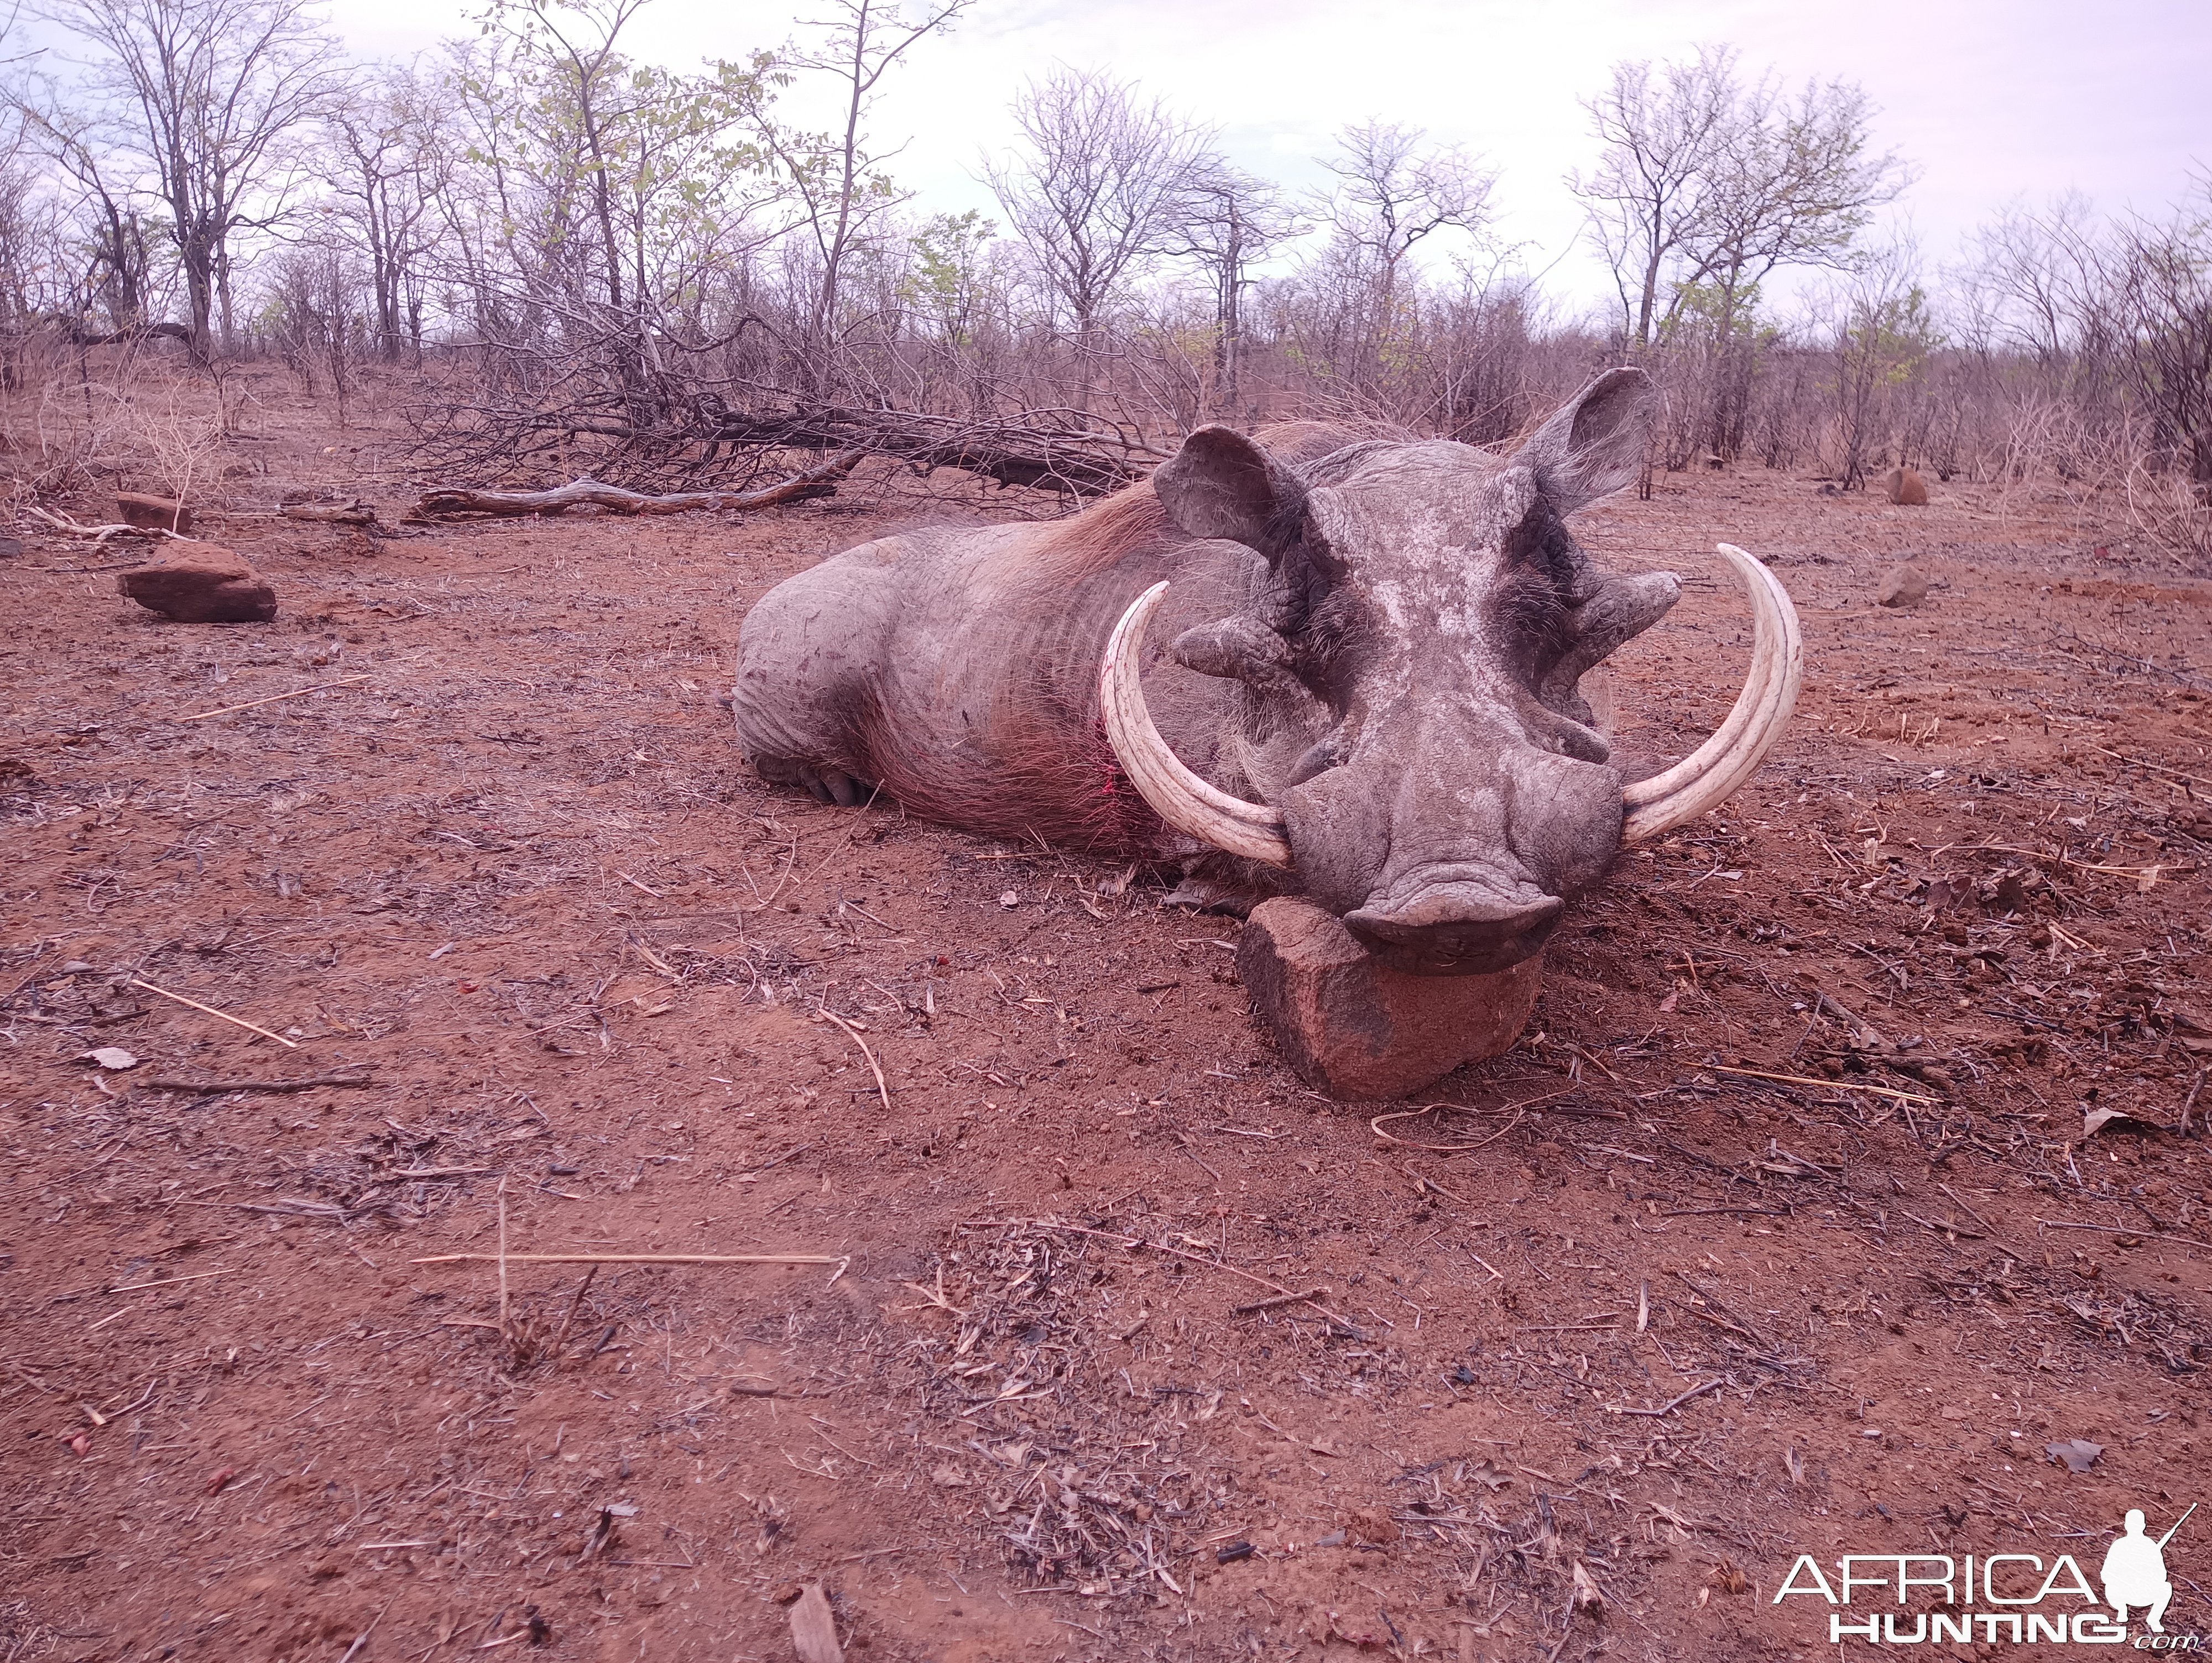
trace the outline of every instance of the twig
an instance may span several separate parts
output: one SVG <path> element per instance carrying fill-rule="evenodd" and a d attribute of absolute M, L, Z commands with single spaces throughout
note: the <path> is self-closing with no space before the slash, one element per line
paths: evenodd
<path fill-rule="evenodd" d="M 131 984 L 273 1041 L 290 1049 L 299 1049 L 297 1042 L 250 1023 L 234 1017 L 185 996 L 159 986 L 134 975 Z"/>
<path fill-rule="evenodd" d="M 2017 1258 L 2024 1259 L 2026 1256 L 2013 1247 L 1992 1225 L 1960 1197 L 1947 1184 L 1939 1183 L 1936 1187 L 1963 1211 L 1982 1227 L 1989 1237 Z"/>
<path fill-rule="evenodd" d="M 875 1077 L 881 1100 L 887 1113 L 891 1111 L 891 1102 L 884 1074 L 875 1055 L 853 1024 L 824 1008 L 816 1012 L 817 1017 L 834 1023 L 851 1038 L 866 1059 Z"/>
<path fill-rule="evenodd" d="M 366 1073 L 356 1075 L 328 1075 L 285 1081 L 190 1081 L 162 1077 L 140 1082 L 137 1089 L 169 1091 L 203 1096 L 247 1093 L 283 1094 L 326 1087 L 366 1087 L 374 1082 Z"/>
<path fill-rule="evenodd" d="M 237 1267 L 155 1281 L 119 1285 L 105 1290 L 110 1293 L 167 1287 L 211 1278 L 237 1273 Z"/>
<path fill-rule="evenodd" d="M 1719 1378 L 1686 1391 L 1661 1407 L 1655 1409 L 1638 1409 L 1611 1405 L 1604 1405 L 1607 1411 L 1625 1416 L 1656 1417 L 1666 1416 L 1689 1401 L 1716 1390 L 1727 1383 L 1724 1378 Z"/>
<path fill-rule="evenodd" d="M 380 1610 L 370 1624 L 356 1639 L 339 1660 L 339 1663 L 350 1663 L 361 1653 L 381 1620 L 382 1616 L 389 1610 L 392 1601 L 388 1599 L 385 1606 Z"/>
<path fill-rule="evenodd" d="M 595 1263 L 590 1267 L 574 1295 L 553 1340 L 550 1351 L 557 1365 L 562 1345 L 574 1318 L 597 1272 L 598 1266 Z"/>
<path fill-rule="evenodd" d="M 509 1338 L 508 1315 L 509 1303 L 506 1175 L 502 1173 L 497 1188 L 498 1249 L 497 1253 L 499 1308 L 499 1331 L 503 1341 Z"/>
<path fill-rule="evenodd" d="M 2142 759 L 2129 756 L 2094 744 L 2089 747 L 2103 754 L 2139 767 L 2169 774 L 2188 781 L 2212 786 L 2212 780 L 2190 774 Z"/>
<path fill-rule="evenodd" d="M 771 1265 L 817 1264 L 839 1265 L 848 1262 L 849 1256 L 799 1253 L 719 1255 L 667 1253 L 653 1254 L 567 1253 L 563 1254 L 505 1254 L 509 1264 Z M 496 1261 L 501 1255 L 480 1253 L 453 1253 L 416 1258 L 408 1262 L 418 1264 L 483 1263 Z"/>
<path fill-rule="evenodd" d="M 1285 1295 L 1231 1308 L 1231 1315 L 1245 1316 L 1306 1302 L 1318 1302 L 1330 1296 L 1332 1291 L 1328 1286 L 1319 1286 L 1304 1292 Z"/>
<path fill-rule="evenodd" d="M 1940 1099 L 1868 1084 L 1798 1076 L 1755 1070 L 1708 1065 L 1717 1073 L 1834 1089 L 1859 1091 L 1908 1102 L 1936 1104 Z"/>
<path fill-rule="evenodd" d="M 2117 1235 L 2176 1241 L 2203 1249 L 2212 1249 L 2212 1243 L 2197 1238 L 2174 1233 L 2140 1228 L 2104 1226 L 2093 1223 L 2053 1221 L 2039 1218 L 2036 1223 L 2045 1228 L 2087 1231 Z"/>
<path fill-rule="evenodd" d="M 1312 1292 L 1300 1293 L 1279 1283 L 1218 1259 L 1209 1259 L 1143 1238 L 1042 1220 L 1013 1220 L 1003 1222 L 1057 1232 L 1076 1234 L 1114 1243 L 1127 1252 L 1140 1248 L 1162 1253 L 1247 1280 L 1285 1297 L 1285 1302 L 1312 1302 L 1322 1314 L 1352 1334 L 1363 1333 L 1359 1328 L 1316 1300 Z"/>
<path fill-rule="evenodd" d="M 176 719 L 181 721 L 194 721 L 243 710 L 302 695 L 318 690 L 355 683 L 371 678 L 364 674 L 314 684 L 243 703 L 190 714 Z"/>

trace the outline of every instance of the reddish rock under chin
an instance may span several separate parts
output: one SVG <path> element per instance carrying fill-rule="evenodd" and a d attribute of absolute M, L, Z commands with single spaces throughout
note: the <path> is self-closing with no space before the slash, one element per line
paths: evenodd
<path fill-rule="evenodd" d="M 1417 1092 L 1462 1065 L 1500 1054 L 1511 1046 L 1532 1011 L 1542 980 L 1540 956 L 1496 974 L 1453 977 L 1417 975 L 1389 968 L 1374 957 L 1336 917 L 1306 900 L 1285 896 L 1255 907 L 1238 942 L 1238 967 L 1258 1013 L 1273 1032 L 1285 1060 L 1302 1077 L 1334 1097 L 1354 1102 L 1395 1099 Z"/>

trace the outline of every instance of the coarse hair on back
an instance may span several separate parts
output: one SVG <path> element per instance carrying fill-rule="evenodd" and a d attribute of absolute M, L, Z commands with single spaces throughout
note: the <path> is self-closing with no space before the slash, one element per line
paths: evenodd
<path fill-rule="evenodd" d="M 1024 551 L 1024 574 L 1030 580 L 1054 588 L 1079 582 L 1115 567 L 1126 558 L 1148 548 L 1163 549 L 1188 540 L 1188 535 L 1174 525 L 1150 483 L 1141 481 L 1054 525 Z"/>

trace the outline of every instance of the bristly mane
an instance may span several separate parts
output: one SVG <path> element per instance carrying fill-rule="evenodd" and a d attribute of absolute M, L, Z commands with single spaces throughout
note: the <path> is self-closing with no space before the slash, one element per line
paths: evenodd
<path fill-rule="evenodd" d="M 1129 487 L 1049 527 L 1041 539 L 1024 551 L 1024 578 L 1053 587 L 1073 583 L 1112 567 L 1130 555 L 1146 547 L 1168 548 L 1189 539 L 1171 522 L 1149 481 Z"/>

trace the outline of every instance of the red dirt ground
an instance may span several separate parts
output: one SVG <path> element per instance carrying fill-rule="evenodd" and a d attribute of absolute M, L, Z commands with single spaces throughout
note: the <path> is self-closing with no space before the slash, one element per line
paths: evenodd
<path fill-rule="evenodd" d="M 1630 859 L 1558 939 L 1536 1020 L 1508 1056 L 1449 1077 L 1426 1113 L 1328 1104 L 1279 1066 L 1231 973 L 1235 921 L 1161 908 L 1155 879 L 765 787 L 741 763 L 719 705 L 744 609 L 773 583 L 912 511 L 850 498 L 751 518 L 477 525 L 382 542 L 264 518 L 212 525 L 278 585 L 270 626 L 172 626 L 117 598 L 106 554 L 44 537 L 9 562 L 0 789 L 9 856 L 1 879 L 0 1659 L 448 1659 L 514 1643 L 520 1657 L 787 1660 L 794 1587 L 825 1584 L 845 1646 L 861 1660 L 1340 1657 L 1772 1659 L 1837 1654 L 1820 1599 L 1773 1599 L 1799 1553 L 2073 1554 L 2092 1578 L 2129 1505 L 2160 1532 L 2212 1488 L 2203 1369 L 2212 1359 L 2212 1180 L 2204 1083 L 2212 589 L 2129 553 L 2075 506 L 1954 484 L 1917 511 L 1753 471 L 1682 481 L 1585 517 L 1599 557 L 1691 576 L 1678 614 L 1620 657 L 1617 704 L 1630 749 L 1679 753 L 1724 712 L 1746 653 L 1745 612 L 1703 551 L 1722 537 L 1771 555 L 1804 616 L 1810 666 L 1796 729 L 1729 811 Z M 498 1251 L 514 1253 L 823 1253 L 833 1265 L 508 1265 L 429 1259 Z M 2211 1630 L 2212 1514 L 2175 1538 L 2171 1633 Z M 1881 574 L 1911 553 L 1938 582 L 1918 611 L 1873 606 Z M 274 1095 L 223 1087 L 337 1075 L 367 1081 Z M 2080 1474 L 2045 1453 L 2068 1438 L 2103 1446 Z M 116 1073 L 77 1060 L 100 1046 L 142 1059 Z"/>

